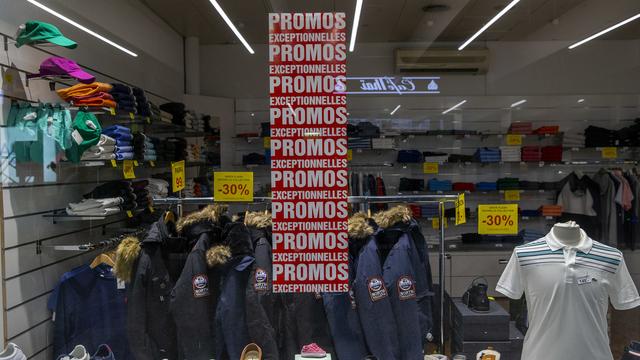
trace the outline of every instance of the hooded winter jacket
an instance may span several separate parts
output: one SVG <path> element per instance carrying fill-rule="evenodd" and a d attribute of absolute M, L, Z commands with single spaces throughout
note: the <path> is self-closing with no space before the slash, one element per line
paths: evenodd
<path fill-rule="evenodd" d="M 357 265 L 358 255 L 363 243 L 370 237 L 373 232 L 372 228 L 368 223 L 364 214 L 356 214 L 350 218 L 348 223 L 349 245 L 349 257 L 350 291 L 347 293 L 323 293 L 323 301 L 326 315 L 335 347 L 336 354 L 338 359 L 345 360 L 353 359 L 358 360 L 364 359 L 368 354 L 357 308 L 353 286 L 353 282 L 357 269 Z"/>

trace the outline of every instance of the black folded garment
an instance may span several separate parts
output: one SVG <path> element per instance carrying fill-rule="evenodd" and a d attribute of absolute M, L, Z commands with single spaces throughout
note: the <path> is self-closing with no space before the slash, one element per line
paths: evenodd
<path fill-rule="evenodd" d="M 136 209 L 138 206 L 137 199 L 136 201 L 132 201 L 126 202 L 122 204 L 119 206 L 121 210 L 121 211 L 125 211 L 132 210 Z"/>
<path fill-rule="evenodd" d="M 160 105 L 160 109 L 171 114 L 172 116 L 172 123 L 181 125 L 185 124 L 184 118 L 186 113 L 186 109 L 185 104 L 176 102 L 171 102 Z"/>
<path fill-rule="evenodd" d="M 353 136 L 362 137 L 379 137 L 380 135 L 380 131 L 379 127 L 374 125 L 370 122 L 364 121 L 365 122 L 361 122 L 356 125 L 356 135 Z"/>
<path fill-rule="evenodd" d="M 112 89 L 108 92 L 113 95 L 114 94 L 119 94 L 132 95 L 133 93 L 131 88 L 127 85 L 120 83 L 112 83 Z"/>
<path fill-rule="evenodd" d="M 84 198 L 95 198 L 93 199 L 118 197 L 126 195 L 132 193 L 132 188 L 130 182 L 126 180 L 117 180 L 115 181 L 111 181 L 100 185 L 95 188 L 90 192 L 84 195 Z"/>
<path fill-rule="evenodd" d="M 522 181 L 522 179 L 519 183 L 520 189 L 525 190 L 537 190 L 541 189 L 541 185 L 542 186 L 540 182 L 530 181 Z"/>
<path fill-rule="evenodd" d="M 543 182 L 541 185 L 541 189 L 548 191 L 555 191 L 560 190 L 560 183 L 558 182 Z"/>
<path fill-rule="evenodd" d="M 448 162 L 460 162 L 464 163 L 469 162 L 474 162 L 476 158 L 472 155 L 454 154 L 450 154 L 448 158 Z"/>
<path fill-rule="evenodd" d="M 469 244 L 478 243 L 482 243 L 482 235 L 481 235 L 477 233 L 462 233 L 461 236 L 462 243 Z"/>
<path fill-rule="evenodd" d="M 585 147 L 606 147 L 617 146 L 619 140 L 617 131 L 595 126 L 590 126 L 585 129 Z"/>
<path fill-rule="evenodd" d="M 262 122 L 261 125 L 261 137 L 269 137 L 271 136 L 270 129 L 270 123 L 268 122 Z M 206 122 L 205 123 L 206 125 Z"/>
<path fill-rule="evenodd" d="M 640 119 L 636 119 L 635 124 L 621 129 L 617 131 L 619 142 L 620 146 L 640 146 Z"/>
<path fill-rule="evenodd" d="M 242 164 L 245 165 L 258 165 L 265 164 L 266 162 L 266 158 L 263 154 L 255 153 L 250 153 L 242 156 Z"/>
<path fill-rule="evenodd" d="M 454 218 L 456 215 L 456 209 L 454 208 L 447 208 L 449 209 L 445 209 L 445 217 L 450 218 Z M 470 208 L 465 208 L 465 214 L 467 219 L 471 218 L 470 217 Z"/>
<path fill-rule="evenodd" d="M 425 189 L 425 183 L 424 179 L 423 179 L 400 178 L 399 186 L 398 187 L 398 191 L 402 192 L 411 191 L 424 191 Z"/>

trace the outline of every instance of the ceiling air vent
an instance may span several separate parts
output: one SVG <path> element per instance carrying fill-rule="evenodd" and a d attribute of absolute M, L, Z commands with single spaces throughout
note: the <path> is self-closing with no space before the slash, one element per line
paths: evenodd
<path fill-rule="evenodd" d="M 397 73 L 418 74 L 485 74 L 488 69 L 489 49 L 471 50 L 462 50 L 464 51 L 437 49 L 397 49 L 395 55 L 395 65 Z"/>

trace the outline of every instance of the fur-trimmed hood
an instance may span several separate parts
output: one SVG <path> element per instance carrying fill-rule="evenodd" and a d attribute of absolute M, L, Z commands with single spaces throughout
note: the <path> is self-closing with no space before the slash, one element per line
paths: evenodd
<path fill-rule="evenodd" d="M 226 245 L 215 245 L 207 250 L 206 255 L 207 265 L 211 268 L 218 267 L 226 264 L 231 257 L 231 248 Z"/>
<path fill-rule="evenodd" d="M 246 226 L 261 229 L 270 228 L 272 225 L 272 216 L 270 212 L 247 212 L 245 216 L 244 222 Z"/>
<path fill-rule="evenodd" d="M 127 237 L 121 241 L 121 242 L 117 248 L 116 253 L 115 266 L 113 270 L 117 278 L 126 282 L 130 282 L 134 274 L 134 267 L 141 250 L 141 245 L 139 239 L 136 237 Z"/>
<path fill-rule="evenodd" d="M 373 217 L 376 223 L 380 228 L 384 229 L 389 228 L 399 223 L 407 223 L 411 222 L 412 218 L 412 213 L 411 209 L 407 206 L 403 205 L 399 205 L 386 211 L 381 212 L 374 215 Z"/>
<path fill-rule="evenodd" d="M 350 239 L 355 240 L 360 240 L 368 238 L 369 236 L 373 234 L 374 230 L 368 221 L 367 216 L 363 213 L 357 213 L 348 218 L 348 235 Z"/>
<path fill-rule="evenodd" d="M 203 223 L 214 223 L 219 224 L 222 219 L 227 211 L 227 205 L 213 204 L 215 205 L 209 205 L 202 209 L 198 211 L 191 213 L 184 217 L 179 220 L 177 224 L 177 231 L 180 233 L 184 233 L 188 232 L 190 227 Z"/>

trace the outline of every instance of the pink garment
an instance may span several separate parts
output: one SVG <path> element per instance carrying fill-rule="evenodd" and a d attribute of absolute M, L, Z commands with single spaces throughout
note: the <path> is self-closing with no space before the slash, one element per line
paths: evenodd
<path fill-rule="evenodd" d="M 625 211 L 629 211 L 632 207 L 632 201 L 634 200 L 634 196 L 631 188 L 629 183 L 623 175 L 620 170 L 613 170 L 612 173 L 621 183 L 621 205 Z"/>

